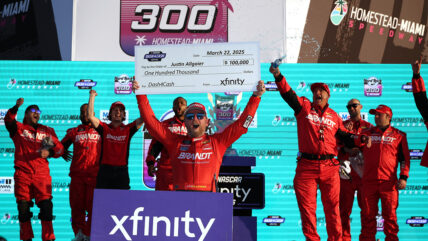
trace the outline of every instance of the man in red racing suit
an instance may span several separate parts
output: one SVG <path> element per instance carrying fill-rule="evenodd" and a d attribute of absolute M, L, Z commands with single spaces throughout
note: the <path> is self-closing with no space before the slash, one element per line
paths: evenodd
<path fill-rule="evenodd" d="M 423 118 L 425 124 L 428 130 L 428 101 L 425 87 L 423 78 L 420 75 L 420 71 L 422 60 L 421 58 L 420 60 L 416 61 L 412 64 L 413 73 L 412 82 L 413 95 L 415 100 L 416 105 L 419 111 Z M 428 167 L 428 142 L 427 142 L 423 156 L 420 165 L 426 167 Z"/>
<path fill-rule="evenodd" d="M 340 162 L 349 161 L 351 169 L 350 174 L 344 177 L 341 176 L 340 185 L 340 204 L 339 204 L 342 227 L 342 241 L 351 241 L 350 218 L 354 201 L 354 195 L 357 191 L 357 199 L 360 209 L 362 205 L 361 193 L 363 168 L 364 161 L 359 147 L 349 148 L 345 146 L 339 150 L 338 159 Z M 347 107 L 350 117 L 351 118 L 343 122 L 345 128 L 350 132 L 354 134 L 359 134 L 373 125 L 368 122 L 363 120 L 360 113 L 362 108 L 363 107 L 358 99 L 350 99 L 346 107 Z"/>
<path fill-rule="evenodd" d="M 99 162 L 101 151 L 101 137 L 98 132 L 94 129 L 89 121 L 87 112 L 88 104 L 83 104 L 80 108 L 80 119 L 82 124 L 74 128 L 68 129 L 66 135 L 61 141 L 64 147 L 65 152 L 64 159 L 69 160 L 71 156 L 66 154 L 69 147 L 73 144 L 73 154 L 71 162 L 69 175 L 71 179 L 69 191 L 69 198 L 71 210 L 72 222 L 72 228 L 75 235 L 75 240 L 84 240 L 88 239 L 90 235 L 92 210 L 93 194 L 96 184 L 96 180 L 99 167 Z M 88 218 L 86 222 L 86 211 Z"/>
<path fill-rule="evenodd" d="M 251 122 L 254 116 L 262 95 L 265 91 L 264 83 L 260 80 L 256 91 L 250 99 L 244 111 L 238 119 L 221 133 L 217 133 L 213 135 L 207 135 L 205 132 L 209 122 L 206 115 L 205 107 L 201 104 L 197 103 L 193 103 L 186 108 L 185 117 L 185 124 L 188 132 L 188 136 L 183 136 L 171 133 L 170 130 L 157 120 L 150 106 L 146 95 L 137 95 L 137 99 L 141 117 L 145 123 L 148 130 L 151 135 L 162 143 L 167 150 L 171 158 L 171 162 L 173 169 L 173 178 L 174 190 L 193 191 L 205 191 L 216 192 L 216 187 L 219 171 L 223 156 L 227 148 L 243 134 L 247 132 L 247 129 Z M 134 82 L 134 89 L 139 89 L 138 83 Z"/>
<path fill-rule="evenodd" d="M 148 151 L 146 162 L 148 168 L 148 172 L 149 176 L 153 176 L 156 171 L 156 179 L 155 190 L 166 191 L 172 191 L 173 187 L 172 180 L 173 180 L 172 173 L 172 168 L 170 159 L 169 155 L 167 151 L 160 142 L 153 138 Z M 187 101 L 182 97 L 177 97 L 173 102 L 173 110 L 175 115 L 172 118 L 162 121 L 162 124 L 167 127 L 173 133 L 183 135 L 187 135 L 187 130 L 184 123 L 184 113 L 187 106 Z M 154 166 L 157 157 L 160 152 L 161 156 L 157 162 L 157 171 Z"/>
<path fill-rule="evenodd" d="M 56 136 L 55 131 L 51 128 L 38 123 L 41 111 L 37 105 L 31 105 L 27 107 L 24 118 L 23 123 L 17 122 L 16 117 L 18 109 L 24 102 L 24 98 L 19 98 L 16 102 L 15 106 L 8 110 L 4 120 L 7 130 L 15 145 L 15 159 L 14 163 L 15 171 L 14 177 L 15 185 L 15 193 L 18 209 L 18 216 L 20 227 L 20 239 L 25 240 L 31 240 L 34 236 L 30 219 L 34 216 L 30 209 L 33 205 L 32 199 L 35 198 L 35 201 L 40 210 L 38 217 L 41 221 L 42 227 L 42 240 L 54 240 L 55 236 L 53 230 L 52 222 L 53 218 L 52 210 L 53 206 L 52 201 L 52 186 L 49 166 L 48 157 L 52 157 L 59 158 L 63 153 L 63 146 Z"/>
<path fill-rule="evenodd" d="M 317 186 L 319 185 L 326 221 L 328 237 L 329 241 L 341 240 L 342 233 L 339 206 L 340 183 L 339 170 L 339 164 L 335 158 L 338 149 L 337 138 L 342 141 L 345 145 L 352 148 L 354 145 L 354 140 L 352 135 L 346 132 L 341 119 L 328 105 L 328 100 L 330 96 L 330 92 L 328 86 L 323 83 L 315 83 L 310 86 L 313 93 L 313 102 L 306 98 L 297 96 L 278 69 L 271 66 L 270 71 L 274 76 L 276 84 L 282 97 L 294 111 L 297 122 L 299 154 L 294 182 L 294 187 L 302 221 L 302 226 L 303 232 L 307 240 L 315 241 L 320 239 L 316 229 L 317 225 L 316 220 Z"/>
<path fill-rule="evenodd" d="M 398 204 L 398 193 L 397 189 L 404 189 L 407 183 L 407 179 L 409 175 L 410 161 L 410 155 L 407 141 L 406 134 L 391 126 L 390 121 L 392 117 L 392 111 L 387 105 L 379 105 L 376 109 L 372 109 L 368 112 L 375 115 L 376 126 L 362 131 L 362 134 L 370 136 L 371 142 L 371 148 L 363 147 L 364 165 L 362 192 L 362 213 L 362 226 L 360 240 L 375 241 L 377 229 L 376 215 L 378 214 L 378 203 L 380 198 L 382 209 L 382 216 L 384 220 L 384 232 L 386 236 L 385 241 L 398 240 L 397 234 L 398 230 L 396 211 Z M 400 177 L 397 181 L 397 168 L 400 163 Z"/>

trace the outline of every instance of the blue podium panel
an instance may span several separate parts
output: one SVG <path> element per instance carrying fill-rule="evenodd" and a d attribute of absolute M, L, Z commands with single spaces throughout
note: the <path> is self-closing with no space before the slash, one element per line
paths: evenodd
<path fill-rule="evenodd" d="M 91 240 L 95 241 L 118 240 L 174 240 L 179 241 L 192 240 L 219 241 L 217 240 L 232 241 L 232 217 L 233 213 L 232 200 L 232 194 L 199 192 L 168 192 L 158 191 L 154 192 L 146 191 L 112 190 L 96 189 L 94 195 Z"/>

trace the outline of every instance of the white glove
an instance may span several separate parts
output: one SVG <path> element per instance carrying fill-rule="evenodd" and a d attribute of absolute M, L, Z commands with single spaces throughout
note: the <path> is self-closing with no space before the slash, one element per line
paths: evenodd
<path fill-rule="evenodd" d="M 339 170 L 339 174 L 341 179 L 347 180 L 351 179 L 350 175 L 351 171 L 350 161 L 346 160 L 345 162 L 344 160 L 340 166 Z"/>

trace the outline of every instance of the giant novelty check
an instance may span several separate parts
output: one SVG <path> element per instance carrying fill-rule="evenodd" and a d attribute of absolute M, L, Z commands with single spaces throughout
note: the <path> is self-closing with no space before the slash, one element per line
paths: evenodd
<path fill-rule="evenodd" d="M 181 45 L 161 45 L 139 46 L 135 46 L 135 77 L 141 87 L 135 94 L 156 94 L 189 93 L 224 92 L 237 91 L 255 91 L 257 83 L 260 79 L 259 48 L 259 44 L 255 42 L 246 42 L 242 43 L 223 43 L 203 44 Z"/>

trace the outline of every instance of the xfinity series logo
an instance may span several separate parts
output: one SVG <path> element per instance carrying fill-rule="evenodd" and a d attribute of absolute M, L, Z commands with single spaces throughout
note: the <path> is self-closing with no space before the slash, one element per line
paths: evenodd
<path fill-rule="evenodd" d="M 406 224 L 408 224 L 412 227 L 422 227 L 426 224 L 428 223 L 428 219 L 426 219 L 422 216 L 415 216 L 411 217 L 412 218 L 406 220 Z"/>
<path fill-rule="evenodd" d="M 130 217 L 127 215 L 123 216 L 119 219 L 116 215 L 110 215 L 116 226 L 110 231 L 109 235 L 115 235 L 119 231 L 126 240 L 132 240 L 130 234 L 137 237 L 139 229 L 142 234 L 144 229 L 144 236 L 149 236 L 156 237 L 160 236 L 167 237 L 171 237 L 171 228 L 173 231 L 172 237 L 179 237 L 179 229 L 183 229 L 186 236 L 190 238 L 195 238 L 195 233 L 192 233 L 190 227 L 195 225 L 195 220 L 201 233 L 201 235 L 198 240 L 203 241 L 210 230 L 211 226 L 212 226 L 216 219 L 212 217 L 205 225 L 201 218 L 197 217 L 195 218 L 190 216 L 190 210 L 185 211 L 184 217 L 174 217 L 172 222 L 168 217 L 164 216 L 152 216 L 154 217 L 146 216 L 140 216 L 140 213 L 144 211 L 144 207 L 139 207 L 134 210 L 134 214 Z M 132 232 L 129 232 L 125 229 L 124 224 L 127 220 L 132 223 Z M 158 234 L 158 225 L 166 226 L 165 234 Z M 139 228 L 140 222 L 143 227 Z"/>
<path fill-rule="evenodd" d="M 243 83 L 244 85 L 245 79 L 239 79 L 241 78 L 233 79 L 229 79 L 227 78 L 223 80 L 220 80 L 220 85 L 224 86 L 235 85 L 241 85 L 242 87 Z"/>
<path fill-rule="evenodd" d="M 189 1 L 185 0 L 170 0 L 166 1 L 148 0 L 121 0 L 120 35 L 120 44 L 123 51 L 129 55 L 134 56 L 134 45 L 156 45 L 179 44 L 195 44 L 219 42 L 227 42 L 228 38 L 228 11 L 234 12 L 232 6 L 227 0 L 218 1 L 208 0 Z"/>
<path fill-rule="evenodd" d="M 10 194 L 14 192 L 14 181 L 13 177 L 0 177 L 0 193 L 6 194 Z"/>
<path fill-rule="evenodd" d="M 82 79 L 79 81 L 75 82 L 75 85 L 74 86 L 79 88 L 80 89 L 90 89 L 95 86 L 96 86 L 97 82 L 92 81 L 94 80 L 88 79 Z"/>
<path fill-rule="evenodd" d="M 115 94 L 131 94 L 132 92 L 132 85 L 133 77 L 129 77 L 128 75 L 124 74 L 121 75 L 116 77 L 115 76 L 115 81 L 114 88 Z"/>
<path fill-rule="evenodd" d="M 266 223 L 267 226 L 279 226 L 283 223 L 285 222 L 285 218 L 281 218 L 283 217 L 276 215 L 272 215 L 274 216 L 268 216 L 268 217 L 263 219 L 263 223 Z"/>
<path fill-rule="evenodd" d="M 382 83 L 381 79 L 377 79 L 376 77 L 371 77 L 367 79 L 364 79 L 364 95 L 370 97 L 378 97 L 382 95 Z"/>
<path fill-rule="evenodd" d="M 166 53 L 164 53 L 161 51 L 150 51 L 149 53 L 144 55 L 144 59 L 146 59 L 151 62 L 158 62 L 162 60 L 162 59 L 166 57 Z"/>

